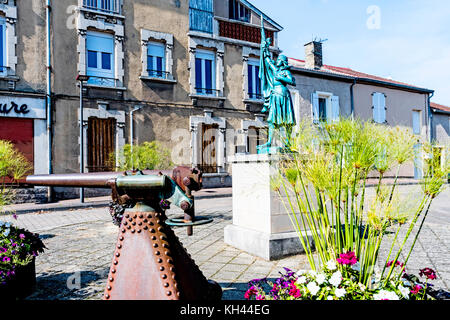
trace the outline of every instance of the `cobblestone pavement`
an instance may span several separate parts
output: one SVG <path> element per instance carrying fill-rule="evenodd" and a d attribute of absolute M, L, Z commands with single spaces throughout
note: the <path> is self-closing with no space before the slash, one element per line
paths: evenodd
<path fill-rule="evenodd" d="M 44 240 L 48 250 L 37 258 L 37 291 L 27 299 L 36 300 L 68 299 L 72 300 L 89 299 L 101 299 L 115 246 L 118 228 L 112 224 L 108 211 L 104 208 L 21 214 L 16 222 L 9 216 L 1 216 L 0 220 L 11 221 L 20 226 L 39 233 Z M 214 222 L 208 225 L 195 227 L 193 237 L 188 237 L 184 228 L 174 230 L 207 278 L 217 281 L 224 288 L 223 300 L 238 300 L 243 298 L 248 282 L 254 278 L 275 277 L 286 267 L 295 270 L 308 268 L 306 256 L 298 255 L 277 261 L 268 262 L 227 245 L 223 241 L 223 228 L 232 222 L 231 198 L 202 199 L 196 202 L 197 216 L 208 216 L 214 218 Z M 431 267 L 438 272 L 438 280 L 434 282 L 436 288 L 449 290 L 450 280 L 450 215 L 449 208 L 450 190 L 446 190 L 433 204 L 430 214 L 408 264 L 408 271 L 417 274 L 420 268 Z M 414 187 L 404 186 L 402 192 L 410 193 L 414 191 Z M 178 215 L 180 211 L 170 210 L 167 216 Z M 387 253 L 387 248 L 382 247 L 383 256 Z"/>

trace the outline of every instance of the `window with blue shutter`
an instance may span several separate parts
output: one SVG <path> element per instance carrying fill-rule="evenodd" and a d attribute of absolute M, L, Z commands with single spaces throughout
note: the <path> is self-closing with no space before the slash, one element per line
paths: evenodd
<path fill-rule="evenodd" d="M 215 58 L 215 54 L 211 52 L 201 50 L 197 50 L 196 55 L 195 65 L 196 83 L 196 93 L 204 95 L 211 95 L 216 93 L 215 86 L 215 64 L 214 62 Z"/>
<path fill-rule="evenodd" d="M 204 32 L 212 34 L 213 32 L 214 9 L 213 4 L 213 0 L 189 0 L 189 12 L 190 26 L 190 30 Z"/>
<path fill-rule="evenodd" d="M 245 22 L 250 22 L 250 10 L 239 1 L 237 0 L 229 0 L 229 18 L 235 20 L 237 20 Z"/>
<path fill-rule="evenodd" d="M 2 73 L 6 72 L 6 47 L 5 34 L 6 36 L 5 27 L 5 21 L 4 19 L 0 19 L 0 73 Z"/>
<path fill-rule="evenodd" d="M 259 64 L 259 60 L 253 59 L 249 59 L 248 64 L 248 95 L 250 99 L 262 99 L 261 90 L 261 81 L 259 77 L 259 71 L 260 67 Z"/>
<path fill-rule="evenodd" d="M 165 46 L 163 43 L 153 42 L 149 42 L 147 47 L 148 53 L 147 59 L 148 73 L 150 77 L 166 78 L 165 57 Z"/>
<path fill-rule="evenodd" d="M 86 74 L 91 77 L 87 83 L 104 86 L 115 86 L 114 71 L 114 39 L 112 35 L 95 32 L 89 32 L 86 39 L 87 59 L 87 65 Z"/>
<path fill-rule="evenodd" d="M 382 93 L 380 93 L 376 92 L 372 94 L 373 110 L 373 118 L 374 122 L 379 123 L 385 123 L 386 121 L 386 96 Z"/>
<path fill-rule="evenodd" d="M 120 0 L 83 0 L 83 6 L 86 8 L 93 10 L 111 13 L 120 13 Z"/>

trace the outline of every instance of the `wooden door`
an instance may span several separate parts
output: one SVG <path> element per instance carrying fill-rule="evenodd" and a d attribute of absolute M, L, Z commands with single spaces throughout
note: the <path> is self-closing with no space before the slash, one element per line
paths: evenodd
<path fill-rule="evenodd" d="M 200 169 L 205 173 L 217 173 L 217 142 L 218 132 L 219 126 L 216 124 L 210 125 L 202 124 L 202 149 Z"/>
<path fill-rule="evenodd" d="M 115 171 L 115 138 L 116 134 L 115 130 L 116 126 L 116 119 L 112 118 L 105 119 L 101 119 L 94 117 L 89 117 L 88 122 L 87 138 L 88 154 L 88 163 L 87 167 L 89 172 L 96 172 Z"/>

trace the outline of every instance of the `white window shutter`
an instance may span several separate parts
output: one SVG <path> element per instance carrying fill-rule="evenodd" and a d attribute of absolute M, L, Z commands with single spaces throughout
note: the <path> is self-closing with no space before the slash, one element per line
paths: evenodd
<path fill-rule="evenodd" d="M 373 120 L 377 123 L 379 123 L 379 106 L 378 93 L 373 93 L 372 96 L 372 100 L 373 116 Z"/>
<path fill-rule="evenodd" d="M 335 122 L 339 121 L 340 114 L 339 97 L 337 96 L 332 96 L 331 100 L 332 104 L 332 121 Z"/>
<path fill-rule="evenodd" d="M 379 100 L 380 100 L 379 104 L 380 112 L 380 123 L 385 123 L 386 121 L 386 98 L 384 94 L 382 93 L 380 93 L 379 96 Z"/>
<path fill-rule="evenodd" d="M 312 102 L 312 111 L 313 123 L 315 123 L 315 124 L 319 123 L 319 95 L 316 93 L 312 93 L 311 104 Z"/>

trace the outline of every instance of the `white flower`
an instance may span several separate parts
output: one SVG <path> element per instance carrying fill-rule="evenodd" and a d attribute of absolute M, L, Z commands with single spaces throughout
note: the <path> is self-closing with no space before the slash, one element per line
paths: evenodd
<path fill-rule="evenodd" d="M 366 289 L 365 285 L 364 285 L 360 283 L 358 283 L 360 290 L 364 292 Z"/>
<path fill-rule="evenodd" d="M 374 295 L 374 300 L 399 300 L 399 297 L 393 292 L 385 290 L 380 290 L 379 293 L 375 294 Z"/>
<path fill-rule="evenodd" d="M 329 296 L 328 295 L 327 300 L 333 300 L 335 299 L 331 296 Z"/>
<path fill-rule="evenodd" d="M 409 295 L 410 291 L 409 289 L 404 287 L 405 286 L 400 285 L 398 288 L 402 295 L 405 299 L 409 299 Z"/>
<path fill-rule="evenodd" d="M 337 266 L 335 261 L 333 260 L 331 260 L 327 262 L 326 265 L 327 269 L 331 271 L 332 271 L 336 270 Z"/>
<path fill-rule="evenodd" d="M 317 272 L 313 270 L 311 270 L 308 272 L 310 276 L 315 277 L 317 276 Z"/>
<path fill-rule="evenodd" d="M 304 284 L 307 280 L 308 279 L 304 276 L 302 276 L 298 278 L 296 282 L 296 283 L 300 284 Z"/>
<path fill-rule="evenodd" d="M 341 283 L 342 279 L 342 275 L 340 271 L 336 271 L 331 277 L 330 276 L 329 283 L 336 287 Z"/>
<path fill-rule="evenodd" d="M 323 273 L 319 273 L 316 278 L 317 283 L 320 285 L 322 285 L 326 280 L 326 275 Z"/>
<path fill-rule="evenodd" d="M 402 280 L 404 286 L 412 287 L 412 286 L 411 282 L 407 281 L 409 280 L 403 279 Z"/>
<path fill-rule="evenodd" d="M 309 283 L 308 282 L 307 288 L 311 293 L 314 297 L 320 289 L 320 288 L 314 281 Z"/>
<path fill-rule="evenodd" d="M 300 271 L 299 269 L 296 273 L 297 276 L 299 277 L 306 273 L 307 271 L 302 269 Z"/>
<path fill-rule="evenodd" d="M 345 296 L 346 292 L 346 290 L 344 289 L 336 289 L 335 292 L 336 297 L 341 298 Z"/>

